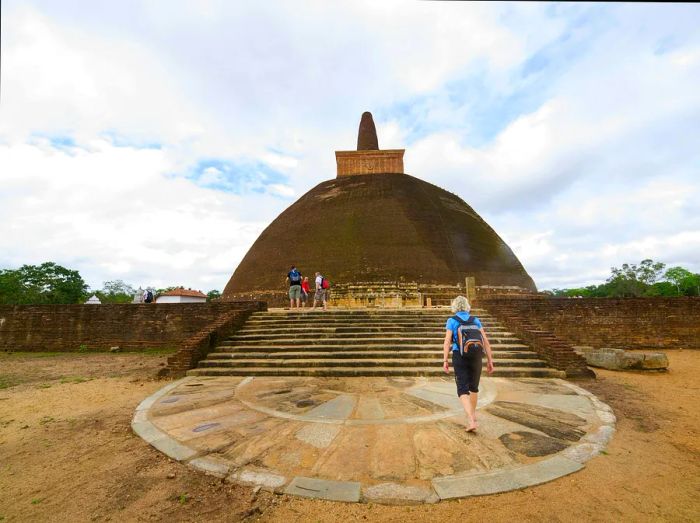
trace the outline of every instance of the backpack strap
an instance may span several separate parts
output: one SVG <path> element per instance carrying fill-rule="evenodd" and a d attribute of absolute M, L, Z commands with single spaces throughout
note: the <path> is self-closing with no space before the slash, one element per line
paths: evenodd
<path fill-rule="evenodd" d="M 461 318 L 456 314 L 451 318 L 458 322 L 460 326 L 469 324 L 472 318 L 471 314 L 467 320 L 464 320 Z M 460 329 L 458 327 L 457 331 L 453 331 L 453 342 L 459 345 L 458 334 L 458 332 L 456 332 Z"/>

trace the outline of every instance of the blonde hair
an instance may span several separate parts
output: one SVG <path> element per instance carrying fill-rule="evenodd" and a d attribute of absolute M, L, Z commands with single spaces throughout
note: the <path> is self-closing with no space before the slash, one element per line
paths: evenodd
<path fill-rule="evenodd" d="M 453 313 L 458 313 L 456 312 L 463 311 L 469 313 L 471 309 L 470 304 L 466 297 L 462 296 L 458 296 L 451 302 L 451 309 Z"/>

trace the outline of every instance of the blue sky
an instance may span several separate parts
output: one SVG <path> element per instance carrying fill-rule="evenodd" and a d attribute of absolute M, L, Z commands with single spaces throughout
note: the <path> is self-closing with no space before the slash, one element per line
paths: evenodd
<path fill-rule="evenodd" d="M 409 173 L 459 194 L 482 215 L 514 250 L 541 289 L 603 282 L 611 267 L 649 257 L 700 272 L 700 152 L 696 142 L 700 131 L 700 7 L 692 4 L 618 4 L 323 2 L 182 2 L 5 1 L 2 5 L 3 77 L 0 104 L 0 212 L 0 268 L 51 260 L 79 270 L 95 289 L 107 280 L 122 279 L 135 285 L 181 285 L 220 290 L 256 237 L 280 212 L 317 183 L 335 176 L 334 150 L 353 149 L 361 112 L 373 111 L 382 148 L 406 148 L 405 165 Z"/>

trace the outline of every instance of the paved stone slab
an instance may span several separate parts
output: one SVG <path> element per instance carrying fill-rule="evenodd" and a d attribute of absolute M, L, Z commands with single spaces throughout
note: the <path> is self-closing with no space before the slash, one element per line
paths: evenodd
<path fill-rule="evenodd" d="M 533 395 L 523 399 L 524 402 L 549 408 L 572 413 L 586 420 L 590 419 L 595 409 L 595 407 L 587 397 L 575 395 L 549 394 L 545 395 L 542 394 L 538 395 Z"/>
<path fill-rule="evenodd" d="M 188 464 L 194 468 L 199 470 L 209 475 L 223 478 L 227 476 L 231 465 L 226 461 L 220 458 L 208 456 L 191 460 Z"/>
<path fill-rule="evenodd" d="M 523 467 L 513 470 L 510 474 L 515 481 L 527 486 L 535 485 L 551 481 L 555 479 L 575 472 L 583 468 L 582 464 L 561 456 L 557 456 Z"/>
<path fill-rule="evenodd" d="M 298 431 L 295 435 L 297 439 L 317 448 L 325 448 L 329 446 L 340 430 L 340 425 L 317 424 L 308 424 Z"/>
<path fill-rule="evenodd" d="M 423 388 L 414 388 L 405 392 L 410 395 L 430 402 L 452 411 L 459 411 L 463 410 L 462 406 L 459 399 L 454 392 L 452 394 L 448 394 L 441 392 L 437 392 Z"/>
<path fill-rule="evenodd" d="M 434 503 L 440 499 L 432 488 L 415 486 L 388 482 L 372 486 L 363 488 L 362 493 L 364 500 L 377 503 L 388 504 Z"/>
<path fill-rule="evenodd" d="M 571 460 L 582 464 L 599 454 L 602 448 L 602 446 L 598 444 L 588 443 L 580 443 L 582 444 L 575 445 L 566 450 L 561 453 L 561 456 Z"/>
<path fill-rule="evenodd" d="M 462 476 L 451 476 L 432 479 L 432 485 L 441 500 L 448 499 L 491 494 L 517 489 L 523 488 L 525 485 L 518 481 L 506 470 L 500 470 L 495 472 Z"/>
<path fill-rule="evenodd" d="M 588 434 L 582 439 L 587 442 L 604 446 L 608 443 L 615 431 L 614 427 L 609 425 L 600 426 L 596 432 Z"/>
<path fill-rule="evenodd" d="M 284 476 L 274 473 L 247 469 L 246 469 L 230 474 L 226 481 L 234 482 L 238 482 L 249 485 L 262 486 L 271 489 L 275 489 L 284 485 L 288 481 Z"/>
<path fill-rule="evenodd" d="M 503 434 L 499 439 L 509 450 L 530 457 L 539 457 L 551 455 L 566 449 L 569 445 L 561 440 L 542 435 L 528 431 L 518 431 L 511 433 Z"/>
<path fill-rule="evenodd" d="M 144 421 L 132 422 L 131 426 L 133 431 L 144 440 L 149 443 L 167 437 L 167 434 L 163 432 L 156 427 L 149 421 Z"/>
<path fill-rule="evenodd" d="M 153 404 L 172 390 L 181 385 L 187 382 L 191 378 L 184 378 L 167 385 L 160 389 L 155 393 L 144 400 L 138 405 L 136 409 L 137 411 L 150 409 L 153 405 Z"/>
<path fill-rule="evenodd" d="M 155 440 L 151 442 L 151 445 L 168 456 L 178 461 L 185 461 L 193 458 L 198 454 L 195 450 L 187 446 L 183 445 L 171 438 L 166 437 L 164 438 Z"/>
<path fill-rule="evenodd" d="M 358 502 L 360 498 L 361 485 L 359 482 L 343 481 L 336 481 L 314 478 L 301 477 L 296 476 L 285 490 L 285 493 L 304 497 L 329 500 L 333 501 Z"/>
<path fill-rule="evenodd" d="M 305 414 L 302 418 L 313 420 L 317 419 L 342 420 L 349 418 L 355 407 L 357 399 L 354 395 L 343 394 L 316 407 Z"/>
<path fill-rule="evenodd" d="M 370 398 L 363 396 L 359 398 L 356 414 L 356 418 L 366 420 L 381 420 L 385 418 L 385 413 L 378 398 Z"/>
<path fill-rule="evenodd" d="M 602 450 L 614 432 L 615 417 L 611 409 L 588 392 L 563 380 L 519 380 L 485 377 L 479 403 L 479 429 L 475 435 L 464 431 L 464 414 L 455 394 L 452 379 L 442 378 L 296 378 L 247 380 L 238 378 L 188 379 L 168 385 L 144 401 L 133 417 L 132 429 L 156 448 L 202 472 L 242 484 L 255 485 L 278 492 L 287 487 L 288 493 L 321 499 L 405 504 L 433 502 L 442 499 L 501 492 L 545 482 L 575 471 Z"/>
<path fill-rule="evenodd" d="M 578 427 L 585 425 L 586 420 L 578 416 L 561 410 L 515 402 L 498 401 L 488 406 L 487 411 L 492 414 L 537 430 L 553 437 L 570 441 L 578 441 L 586 432 Z"/>

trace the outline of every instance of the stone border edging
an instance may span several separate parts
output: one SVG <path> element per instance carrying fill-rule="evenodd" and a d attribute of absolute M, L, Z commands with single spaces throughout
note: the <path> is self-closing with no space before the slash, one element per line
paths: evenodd
<path fill-rule="evenodd" d="M 148 443 L 168 456 L 206 474 L 226 479 L 226 481 L 250 486 L 257 486 L 274 492 L 333 501 L 352 502 L 370 502 L 392 504 L 434 503 L 442 500 L 507 492 L 545 483 L 581 470 L 586 462 L 600 453 L 606 446 L 614 434 L 616 418 L 611 408 L 590 392 L 563 379 L 552 380 L 589 399 L 601 424 L 596 432 L 586 434 L 577 445 L 572 445 L 558 455 L 533 464 L 487 472 L 436 477 L 431 480 L 431 489 L 390 482 L 367 486 L 351 481 L 338 481 L 297 476 L 290 479 L 272 470 L 262 470 L 245 467 L 235 470 L 225 460 L 210 456 L 199 456 L 198 452 L 182 444 L 159 429 L 148 418 L 148 411 L 158 400 L 183 383 L 202 378 L 186 376 L 163 387 L 142 401 L 137 407 L 131 425 L 133 431 Z M 251 377 L 242 381 L 238 386 L 250 381 Z"/>

